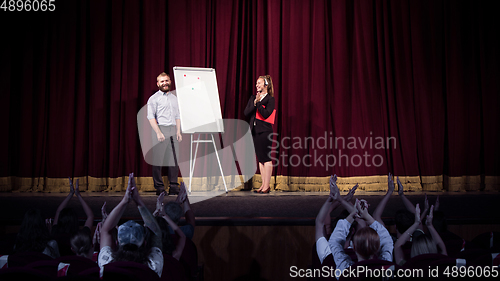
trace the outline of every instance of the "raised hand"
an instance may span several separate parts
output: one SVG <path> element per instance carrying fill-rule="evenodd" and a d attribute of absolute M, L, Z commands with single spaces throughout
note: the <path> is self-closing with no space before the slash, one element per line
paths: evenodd
<path fill-rule="evenodd" d="M 368 219 L 370 216 L 368 212 L 368 209 L 369 205 L 366 200 L 362 199 L 356 199 L 356 203 L 355 206 L 359 216 L 360 217 L 364 219 Z"/>
<path fill-rule="evenodd" d="M 95 229 L 93 238 L 92 242 L 95 246 L 95 244 L 100 244 L 101 231 L 102 223 L 103 223 L 102 221 L 97 224 Z"/>
<path fill-rule="evenodd" d="M 74 188 L 72 179 L 69 177 L 70 190 L 70 194 L 74 194 L 75 193 L 75 189 Z"/>
<path fill-rule="evenodd" d="M 357 184 L 347 192 L 349 193 L 345 195 L 344 200 L 348 202 L 350 202 L 352 199 L 356 190 L 359 186 L 359 184 Z"/>
<path fill-rule="evenodd" d="M 438 211 L 439 209 L 439 204 L 440 206 L 439 199 L 439 195 L 437 195 L 437 197 L 434 207 L 435 205 L 434 210 Z"/>
<path fill-rule="evenodd" d="M 79 179 L 77 179 L 76 182 L 74 189 L 75 194 L 78 196 L 80 196 L 79 185 Z"/>
<path fill-rule="evenodd" d="M 135 188 L 135 181 L 133 177 L 133 173 L 130 173 L 129 176 L 128 185 L 125 193 L 124 198 L 125 199 L 127 203 L 131 200 L 133 195 L 133 191 Z"/>
<path fill-rule="evenodd" d="M 181 182 L 180 186 L 180 190 L 178 195 L 176 199 L 176 202 L 179 203 L 183 203 L 187 198 L 187 193 L 186 189 L 185 184 L 184 182 Z"/>
<path fill-rule="evenodd" d="M 398 190 L 398 194 L 401 196 L 402 195 L 404 195 L 404 188 L 400 180 L 399 181 L 399 177 L 397 177 Z"/>
<path fill-rule="evenodd" d="M 427 196 L 427 194 L 423 194 L 425 195 L 424 198 L 425 198 L 424 201 L 424 209 L 423 213 L 426 213 L 429 209 L 429 204 Z"/>
<path fill-rule="evenodd" d="M 425 222 L 427 226 L 431 226 L 432 224 L 433 217 L 434 205 L 433 204 L 430 208 L 430 211 L 428 216 L 427 214 L 426 221 L 427 222 Z"/>
<path fill-rule="evenodd" d="M 337 200 L 340 196 L 340 192 L 336 183 L 337 179 L 336 173 L 335 175 L 331 176 L 330 181 L 330 197 L 331 197 L 335 200 Z"/>
<path fill-rule="evenodd" d="M 415 211 L 415 223 L 421 224 L 419 223 L 421 223 L 420 210 L 419 204 L 416 204 Z"/>
<path fill-rule="evenodd" d="M 395 187 L 392 175 L 390 172 L 388 175 L 388 193 L 391 193 L 392 194 L 395 188 Z M 398 191 L 399 193 L 399 190 Z"/>
<path fill-rule="evenodd" d="M 104 222 L 106 219 L 108 215 L 106 209 L 106 200 L 101 208 L 101 209 L 102 220 L 100 221 Z"/>
<path fill-rule="evenodd" d="M 162 212 L 164 212 L 163 203 L 164 198 L 165 194 L 165 191 L 163 191 L 157 198 L 156 207 L 155 211 L 153 213 L 154 216 L 161 216 Z"/>

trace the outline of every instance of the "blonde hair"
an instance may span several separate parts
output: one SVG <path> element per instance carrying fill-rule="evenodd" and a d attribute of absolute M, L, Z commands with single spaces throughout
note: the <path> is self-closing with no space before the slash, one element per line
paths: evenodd
<path fill-rule="evenodd" d="M 437 247 L 432 238 L 425 234 L 423 234 L 413 238 L 411 250 L 411 257 L 414 257 L 423 254 L 434 253 L 438 253 Z"/>
<path fill-rule="evenodd" d="M 166 76 L 170 78 L 170 75 L 164 72 L 160 73 L 157 77 L 157 81 L 159 81 L 160 77 L 165 77 Z"/>
<path fill-rule="evenodd" d="M 267 75 L 263 76 L 259 76 L 259 78 L 264 80 L 264 83 L 267 87 L 267 91 L 270 95 L 274 97 L 274 89 L 272 79 L 270 75 Z"/>

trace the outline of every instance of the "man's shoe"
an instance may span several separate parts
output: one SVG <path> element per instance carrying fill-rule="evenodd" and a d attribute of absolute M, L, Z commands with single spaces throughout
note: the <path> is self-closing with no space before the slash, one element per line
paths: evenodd
<path fill-rule="evenodd" d="M 174 187 L 172 185 L 169 189 L 168 195 L 178 195 L 180 191 L 179 187 L 178 186 Z"/>
<path fill-rule="evenodd" d="M 164 188 L 160 188 L 156 190 L 156 195 L 160 195 L 161 193 L 165 191 L 165 189 Z"/>

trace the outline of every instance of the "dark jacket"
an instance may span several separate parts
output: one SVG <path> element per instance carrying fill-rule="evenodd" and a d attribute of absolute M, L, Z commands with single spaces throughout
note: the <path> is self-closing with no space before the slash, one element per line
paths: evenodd
<path fill-rule="evenodd" d="M 261 120 L 256 119 L 256 111 L 258 110 L 264 119 L 267 119 L 272 113 L 275 108 L 275 99 L 268 93 L 265 98 L 261 101 L 256 103 L 256 106 L 254 106 L 254 102 L 256 95 L 251 96 L 244 111 L 245 116 L 250 118 L 249 122 L 252 133 L 272 132 L 273 130 L 272 124 L 266 122 Z"/>

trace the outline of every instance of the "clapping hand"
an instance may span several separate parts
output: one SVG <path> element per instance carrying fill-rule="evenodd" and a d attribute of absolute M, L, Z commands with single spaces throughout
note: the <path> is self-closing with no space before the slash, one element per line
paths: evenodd
<path fill-rule="evenodd" d="M 108 215 L 106 209 L 106 200 L 101 208 L 102 221 L 103 223 L 106 219 Z"/>
<path fill-rule="evenodd" d="M 362 199 L 356 199 L 355 207 L 360 218 L 367 219 L 369 216 L 368 209 L 369 205 L 366 200 Z"/>
<path fill-rule="evenodd" d="M 164 191 L 158 196 L 156 204 L 156 208 L 154 212 L 153 213 L 154 216 L 161 216 L 165 213 L 164 210 L 164 206 L 163 202 L 165 194 L 165 191 Z"/>
<path fill-rule="evenodd" d="M 429 200 L 428 202 L 427 194 L 423 194 L 425 195 L 424 198 L 425 198 L 424 201 L 424 209 L 423 214 L 425 214 L 428 210 L 429 212 Z"/>
<path fill-rule="evenodd" d="M 75 194 L 78 196 L 80 196 L 79 185 L 79 179 L 76 179 L 76 183 L 74 189 Z"/>
<path fill-rule="evenodd" d="M 425 222 L 427 226 L 431 226 L 432 224 L 433 217 L 434 205 L 433 204 L 430 208 L 430 211 L 428 216 L 427 214 L 426 221 L 427 222 Z"/>
<path fill-rule="evenodd" d="M 336 173 L 335 175 L 331 176 L 330 181 L 330 197 L 335 200 L 339 199 L 340 195 L 340 192 L 336 183 L 337 179 Z"/>
<path fill-rule="evenodd" d="M 180 204 L 184 203 L 186 201 L 187 197 L 187 193 L 186 189 L 185 184 L 184 182 L 181 182 L 180 186 L 180 190 L 178 195 L 176 199 L 176 202 Z"/>
<path fill-rule="evenodd" d="M 70 194 L 72 195 L 75 194 L 75 190 L 74 188 L 72 179 L 69 177 L 70 190 Z"/>
<path fill-rule="evenodd" d="M 415 211 L 415 222 L 416 224 L 420 224 L 421 223 L 420 210 L 419 204 L 416 204 Z"/>
<path fill-rule="evenodd" d="M 398 190 L 398 194 L 401 196 L 402 195 L 404 195 L 404 188 L 400 180 L 399 181 L 399 177 L 397 177 Z"/>
<path fill-rule="evenodd" d="M 135 187 L 135 182 L 133 174 L 134 173 L 130 173 L 129 176 L 128 184 L 124 198 L 128 204 L 133 197 L 133 195 Z"/>
<path fill-rule="evenodd" d="M 353 188 L 348 191 L 348 194 L 345 195 L 344 200 L 348 202 L 350 202 L 352 199 L 356 190 L 359 186 L 359 184 L 356 184 Z"/>
<path fill-rule="evenodd" d="M 392 194 L 393 190 L 394 192 L 395 187 L 392 175 L 393 174 L 389 173 L 388 178 L 388 193 L 390 193 Z M 399 194 L 399 190 L 398 188 L 398 192 Z"/>

